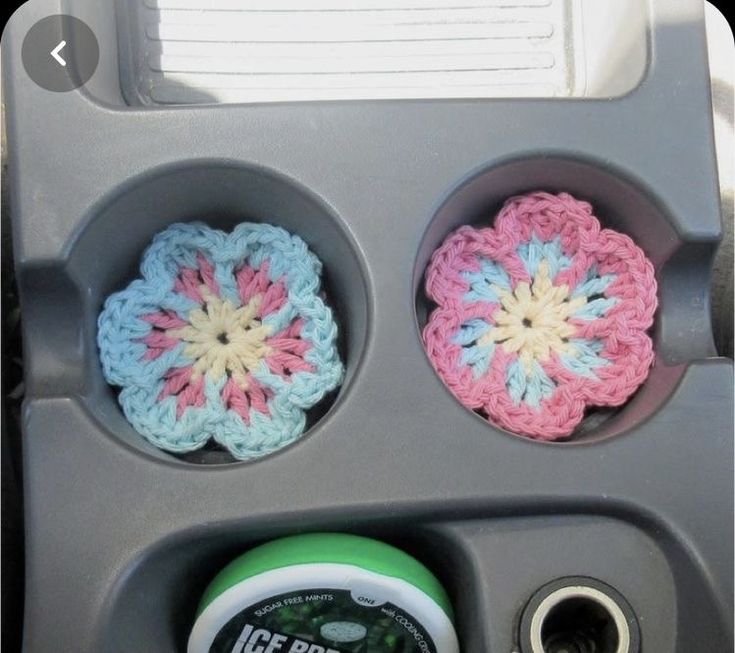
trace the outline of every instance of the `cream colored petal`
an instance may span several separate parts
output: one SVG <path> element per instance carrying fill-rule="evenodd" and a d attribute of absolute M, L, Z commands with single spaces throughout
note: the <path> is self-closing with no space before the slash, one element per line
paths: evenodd
<path fill-rule="evenodd" d="M 232 377 L 235 382 L 241 389 L 246 390 L 248 389 L 249 385 L 246 375 L 242 373 L 238 372 L 233 372 Z"/>
<path fill-rule="evenodd" d="M 200 329 L 205 326 L 209 323 L 210 319 L 207 313 L 201 309 L 197 308 L 189 312 L 188 321 L 192 327 L 196 329 Z"/>
<path fill-rule="evenodd" d="M 198 288 L 199 292 L 203 299 L 207 304 L 219 302 L 220 300 L 209 288 L 206 284 L 200 284 Z"/>
<path fill-rule="evenodd" d="M 534 279 L 533 286 L 533 296 L 537 298 L 542 298 L 546 296 L 551 293 L 553 288 L 551 280 L 546 276 L 538 276 Z"/>
<path fill-rule="evenodd" d="M 534 357 L 542 356 L 548 348 L 548 339 L 543 337 L 541 333 L 535 330 L 534 330 L 525 336 L 525 349 L 533 354 Z"/>
<path fill-rule="evenodd" d="M 564 303 L 560 307 L 560 316 L 561 314 L 565 320 L 575 312 L 587 304 L 587 299 L 584 297 L 578 297 Z"/>
<path fill-rule="evenodd" d="M 521 350 L 526 342 L 526 339 L 524 335 L 515 335 L 501 344 L 506 352 L 511 353 Z"/>
<path fill-rule="evenodd" d="M 197 378 L 203 376 L 207 371 L 209 369 L 207 363 L 206 359 L 203 357 L 197 360 L 192 367 Z"/>
<path fill-rule="evenodd" d="M 184 350 L 185 355 L 195 360 L 200 358 L 206 354 L 210 347 L 203 343 L 199 343 L 195 342 L 187 345 Z"/>
<path fill-rule="evenodd" d="M 526 374 L 530 374 L 533 369 L 533 362 L 534 358 L 532 354 L 528 350 L 523 350 L 519 355 L 520 360 Z"/>
<path fill-rule="evenodd" d="M 260 295 L 256 295 L 251 298 L 247 305 L 240 308 L 236 311 L 236 317 L 237 323 L 243 327 L 248 327 L 252 321 L 256 318 L 261 304 L 262 298 Z"/>
<path fill-rule="evenodd" d="M 492 343 L 504 340 L 510 337 L 515 332 L 505 327 L 497 327 L 499 328 L 492 329 L 487 332 L 477 341 L 480 346 L 486 346 Z"/>
<path fill-rule="evenodd" d="M 537 315 L 532 318 L 532 328 L 535 330 L 542 330 L 546 328 L 552 327 L 556 324 L 556 320 L 551 319 L 547 312 Z"/>
<path fill-rule="evenodd" d="M 218 380 L 225 374 L 227 367 L 227 357 L 221 353 L 217 353 L 207 357 L 211 359 L 209 367 L 209 373 L 212 379 Z"/>
<path fill-rule="evenodd" d="M 519 316 L 511 314 L 505 311 L 497 311 L 493 316 L 494 322 L 499 326 L 521 326 L 522 320 Z"/>
<path fill-rule="evenodd" d="M 227 370 L 236 375 L 244 377 L 249 367 L 245 361 L 238 356 L 233 356 L 229 355 L 226 360 L 226 364 Z"/>
<path fill-rule="evenodd" d="M 190 341 L 196 337 L 199 332 L 194 328 L 190 326 L 173 329 L 170 329 L 165 332 L 167 336 L 175 339 L 179 339 L 185 341 Z"/>
<path fill-rule="evenodd" d="M 533 297 L 528 283 L 523 282 L 516 285 L 515 294 L 516 301 L 512 308 L 513 313 L 521 316 L 525 314 L 525 310 L 532 300 Z"/>
<path fill-rule="evenodd" d="M 508 311 L 509 306 L 511 306 L 517 303 L 515 296 L 511 293 L 502 289 L 498 294 L 499 302 L 502 307 L 503 311 Z"/>
<path fill-rule="evenodd" d="M 557 331 L 559 338 L 569 338 L 574 336 L 577 332 L 577 328 L 573 325 L 566 323 L 562 324 Z"/>

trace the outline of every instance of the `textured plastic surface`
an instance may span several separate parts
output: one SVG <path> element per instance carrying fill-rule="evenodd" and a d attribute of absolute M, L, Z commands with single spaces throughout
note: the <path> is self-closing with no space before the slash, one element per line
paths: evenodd
<path fill-rule="evenodd" d="M 462 650 L 471 653 L 512 651 L 520 610 L 536 589 L 559 576 L 590 576 L 611 584 L 628 599 L 639 619 L 644 650 L 658 653 L 731 650 L 732 642 L 732 366 L 714 358 L 709 317 L 709 267 L 721 234 L 701 1 L 653 0 L 649 71 L 635 92 L 613 100 L 541 100 L 356 102 L 174 108 L 128 108 L 120 93 L 113 7 L 110 3 L 33 0 L 15 14 L 2 37 L 16 261 L 22 301 L 27 375 L 24 452 L 27 549 L 25 652 L 131 653 L 182 650 L 202 591 L 220 567 L 254 543 L 303 530 L 342 530 L 378 536 L 401 545 L 436 571 L 453 598 Z M 95 320 L 105 296 L 131 279 L 141 252 L 154 233 L 174 221 L 197 219 L 225 228 L 247 218 L 279 224 L 303 237 L 325 264 L 326 281 L 341 322 L 347 378 L 333 406 L 300 442 L 269 458 L 248 464 L 196 465 L 170 457 L 145 444 L 125 421 L 101 375 L 95 344 Z M 417 335 L 427 313 L 420 286 L 430 253 L 453 227 L 489 216 L 509 194 L 536 189 L 565 190 L 592 202 L 604 223 L 632 235 L 657 266 L 660 303 L 654 338 L 659 358 L 646 384 L 623 410 L 587 430 L 577 444 L 541 445 L 495 429 L 457 404 L 432 371 Z M 26 77 L 19 55 L 23 35 L 36 20 L 61 10 L 76 14 L 93 28 L 101 45 L 100 67 L 85 89 L 65 94 L 46 93 Z"/>

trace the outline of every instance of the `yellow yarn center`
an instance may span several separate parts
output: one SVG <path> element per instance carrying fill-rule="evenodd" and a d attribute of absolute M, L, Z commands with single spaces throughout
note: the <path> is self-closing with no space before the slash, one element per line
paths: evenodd
<path fill-rule="evenodd" d="M 201 286 L 200 291 L 205 301 L 205 308 L 195 308 L 189 314 L 189 326 L 167 330 L 167 335 L 187 343 L 183 352 L 194 360 L 192 378 L 198 378 L 206 373 L 214 380 L 219 380 L 227 372 L 243 388 L 247 388 L 246 373 L 256 370 L 262 359 L 270 353 L 272 349 L 264 342 L 271 332 L 271 327 L 262 324 L 257 317 L 262 298 L 257 294 L 246 305 L 238 308 L 230 301 L 216 296 L 205 286 Z"/>
<path fill-rule="evenodd" d="M 587 303 L 586 297 L 570 298 L 570 291 L 567 285 L 554 286 L 550 277 L 548 261 L 541 261 L 532 284 L 524 282 L 518 284 L 513 292 L 494 287 L 500 299 L 501 307 L 495 313 L 493 317 L 496 327 L 490 330 L 479 340 L 479 344 L 487 346 L 490 342 L 501 343 L 507 353 L 517 353 L 526 371 L 530 372 L 535 360 L 546 361 L 552 352 L 561 353 L 574 351 L 566 340 L 575 334 L 576 328 L 567 321 L 569 317 Z"/>

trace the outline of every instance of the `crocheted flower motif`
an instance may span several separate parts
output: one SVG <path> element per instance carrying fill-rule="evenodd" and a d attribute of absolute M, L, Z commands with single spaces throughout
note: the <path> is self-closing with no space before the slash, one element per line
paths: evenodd
<path fill-rule="evenodd" d="M 336 349 L 337 329 L 331 312 L 319 294 L 321 264 L 301 239 L 271 225 L 242 223 L 230 235 L 197 223 L 173 225 L 156 236 L 144 255 L 141 267 L 142 277 L 108 298 L 98 321 L 98 339 L 104 375 L 109 383 L 122 388 L 118 399 L 131 425 L 159 448 L 177 453 L 197 449 L 213 438 L 238 458 L 247 459 L 271 453 L 300 437 L 306 426 L 305 412 L 341 383 L 343 368 Z"/>
<path fill-rule="evenodd" d="M 589 205 L 568 195 L 539 192 L 509 199 L 491 228 L 476 229 L 465 225 L 449 236 L 434 254 L 426 274 L 426 294 L 437 304 L 423 333 L 428 354 L 437 372 L 459 401 L 505 429 L 538 439 L 553 440 L 569 436 L 582 419 L 587 405 L 616 406 L 623 404 L 646 378 L 653 359 L 652 343 L 646 332 L 652 323 L 657 304 L 653 266 L 629 237 L 609 229 L 602 230 Z"/>

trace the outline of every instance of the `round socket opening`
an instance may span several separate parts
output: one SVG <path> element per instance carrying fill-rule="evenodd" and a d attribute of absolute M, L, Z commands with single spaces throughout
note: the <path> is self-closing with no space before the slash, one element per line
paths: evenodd
<path fill-rule="evenodd" d="M 521 636 L 523 653 L 638 653 L 638 630 L 632 611 L 624 598 L 612 588 L 596 581 L 569 580 L 570 584 L 560 581 L 544 588 L 537 593 L 527 607 L 521 622 Z"/>
<path fill-rule="evenodd" d="M 614 653 L 618 652 L 621 637 L 613 616 L 603 604 L 588 596 L 577 596 L 565 599 L 551 608 L 541 623 L 539 636 L 544 653 Z"/>

